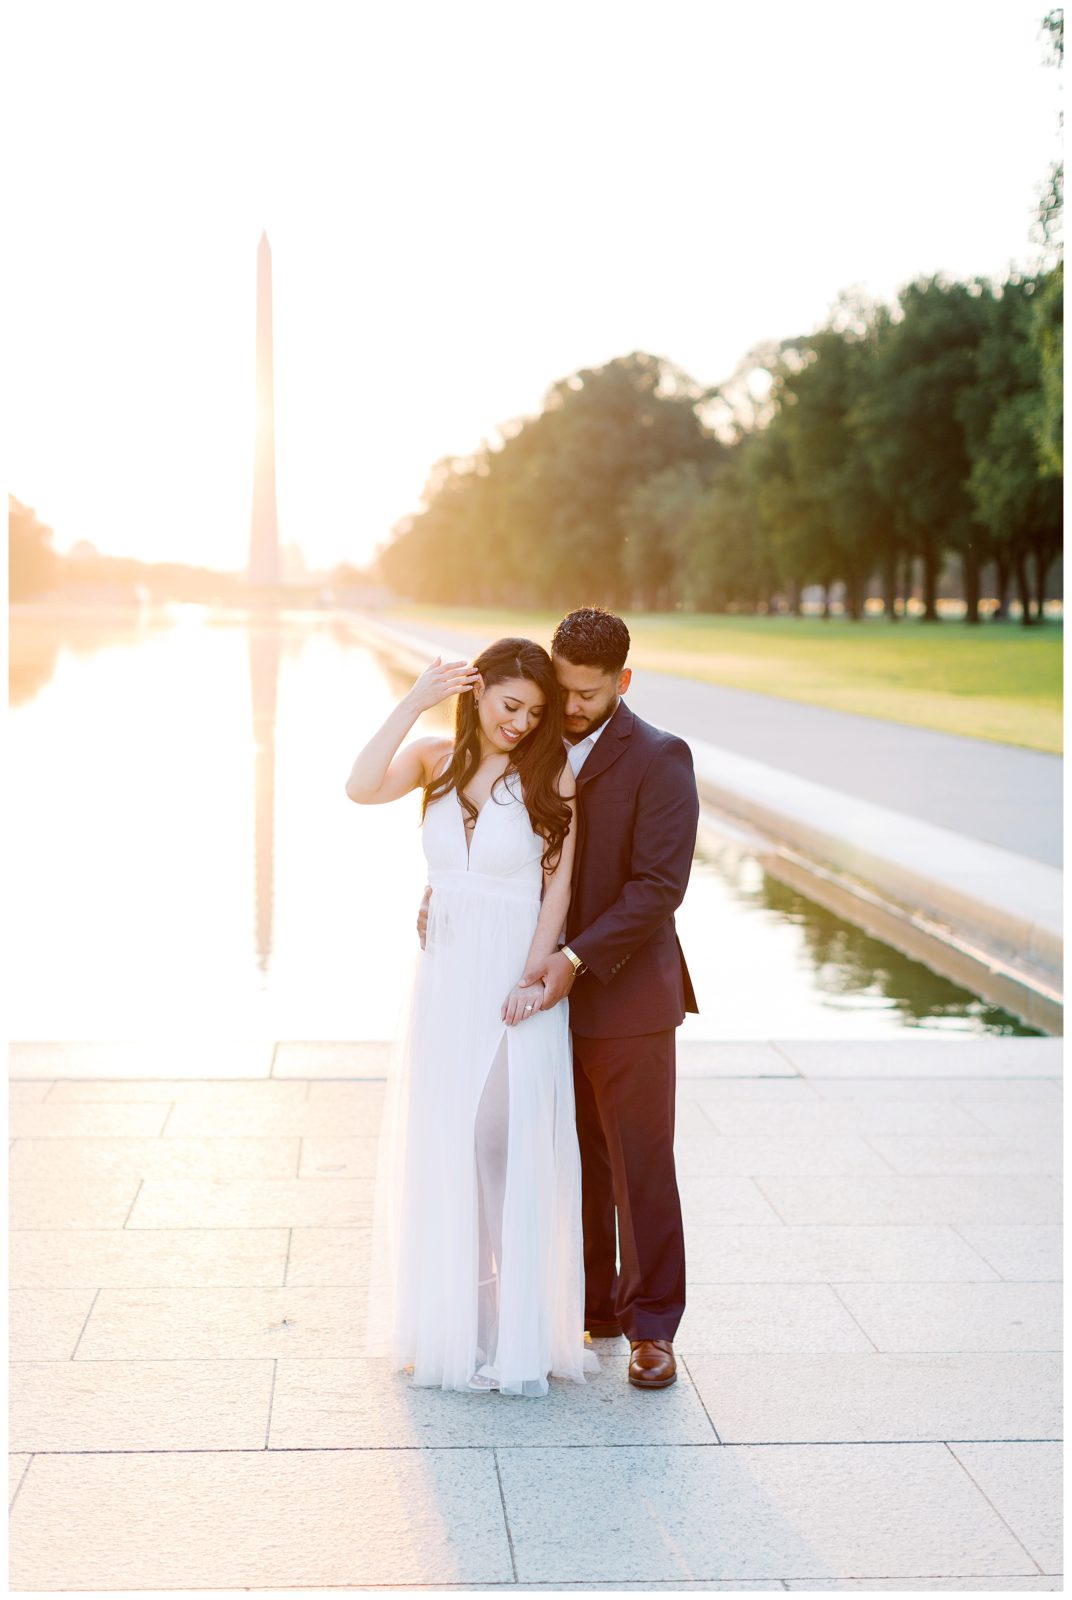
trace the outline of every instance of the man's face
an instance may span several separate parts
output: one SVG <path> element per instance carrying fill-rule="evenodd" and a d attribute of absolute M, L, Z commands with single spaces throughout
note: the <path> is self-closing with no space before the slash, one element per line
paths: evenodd
<path fill-rule="evenodd" d="M 562 692 L 565 737 L 572 744 L 582 740 L 615 710 L 620 696 L 628 687 L 631 676 L 630 668 L 624 668 L 621 673 L 608 673 L 595 666 L 574 664 L 555 654 L 552 658 L 556 677 Z"/>

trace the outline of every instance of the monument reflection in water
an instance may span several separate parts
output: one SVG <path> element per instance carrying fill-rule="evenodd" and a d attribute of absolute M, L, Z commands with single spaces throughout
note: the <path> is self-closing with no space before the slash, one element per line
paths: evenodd
<path fill-rule="evenodd" d="M 343 789 L 353 757 L 406 686 L 352 639 L 343 619 L 324 613 L 225 612 L 178 606 L 169 612 L 87 619 L 16 613 L 11 630 L 11 889 L 16 937 L 10 963 L 10 1036 L 19 1039 L 219 1038 L 366 1039 L 391 1037 L 417 952 L 414 922 L 424 879 L 416 794 L 386 807 L 356 807 Z M 878 1038 L 904 1031 L 1020 1031 L 1014 1020 L 775 883 L 730 844 L 697 862 L 679 923 L 704 1012 L 684 1025 L 684 1038 Z M 414 731 L 442 730 L 442 713 Z"/>
<path fill-rule="evenodd" d="M 8 726 L 12 752 L 10 881 L 16 936 L 11 956 L 9 1030 L 14 1038 L 132 1038 L 158 1036 L 387 1038 L 394 1028 L 423 880 L 414 796 L 397 806 L 359 810 L 346 799 L 343 785 L 356 749 L 393 703 L 395 692 L 368 653 L 347 647 L 324 616 L 224 613 L 179 606 L 169 613 L 74 617 L 16 614 L 10 635 L 14 698 Z"/>
<path fill-rule="evenodd" d="M 255 901 L 255 946 L 258 971 L 267 976 L 271 954 L 274 894 L 275 762 L 275 732 L 280 652 L 279 631 L 272 626 L 250 629 L 248 648 L 254 752 L 254 821 L 253 834 Z"/>

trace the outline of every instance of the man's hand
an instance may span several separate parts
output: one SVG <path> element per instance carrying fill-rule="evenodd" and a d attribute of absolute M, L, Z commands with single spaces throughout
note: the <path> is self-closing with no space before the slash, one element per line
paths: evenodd
<path fill-rule="evenodd" d="M 543 1008 L 543 992 L 538 987 L 530 986 L 523 988 L 519 982 L 509 993 L 501 1008 L 501 1020 L 512 1026 L 527 1019 Z"/>
<path fill-rule="evenodd" d="M 432 888 L 426 885 L 417 920 L 417 929 L 419 936 L 420 945 L 423 950 L 426 946 L 426 940 L 430 900 L 432 893 Z"/>
<path fill-rule="evenodd" d="M 547 958 L 543 964 L 537 964 L 526 970 L 517 988 L 524 989 L 542 982 L 545 989 L 541 1010 L 549 1010 L 570 992 L 575 976 L 573 964 L 560 950 Z"/>

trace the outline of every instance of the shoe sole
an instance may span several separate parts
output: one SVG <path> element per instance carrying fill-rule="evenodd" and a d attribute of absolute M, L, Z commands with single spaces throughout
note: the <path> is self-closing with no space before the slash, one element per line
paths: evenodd
<path fill-rule="evenodd" d="M 589 1334 L 591 1338 L 614 1338 L 622 1336 L 622 1331 L 620 1327 L 611 1327 L 607 1325 L 598 1325 L 590 1326 L 584 1330 Z"/>
<path fill-rule="evenodd" d="M 668 1378 L 662 1379 L 641 1379 L 630 1375 L 628 1381 L 634 1386 L 642 1388 L 663 1388 L 672 1385 L 676 1380 L 676 1372 Z"/>

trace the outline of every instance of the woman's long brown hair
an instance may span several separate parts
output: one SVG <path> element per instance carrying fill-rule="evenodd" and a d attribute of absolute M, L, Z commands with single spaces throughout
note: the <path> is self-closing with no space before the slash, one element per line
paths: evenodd
<path fill-rule="evenodd" d="M 520 776 L 524 801 L 534 830 L 547 841 L 541 864 L 551 871 L 557 862 L 571 819 L 570 807 L 558 792 L 558 779 L 565 763 L 561 694 L 548 652 L 529 639 L 509 637 L 493 642 L 473 660 L 486 688 L 511 679 L 523 678 L 535 684 L 544 693 L 545 705 L 537 726 L 512 750 L 507 771 L 516 770 Z M 463 791 L 479 767 L 482 758 L 477 703 L 471 691 L 459 695 L 456 704 L 454 746 L 450 761 L 442 773 L 424 787 L 421 812 L 422 820 L 430 803 L 453 790 L 474 823 L 479 811 Z"/>

